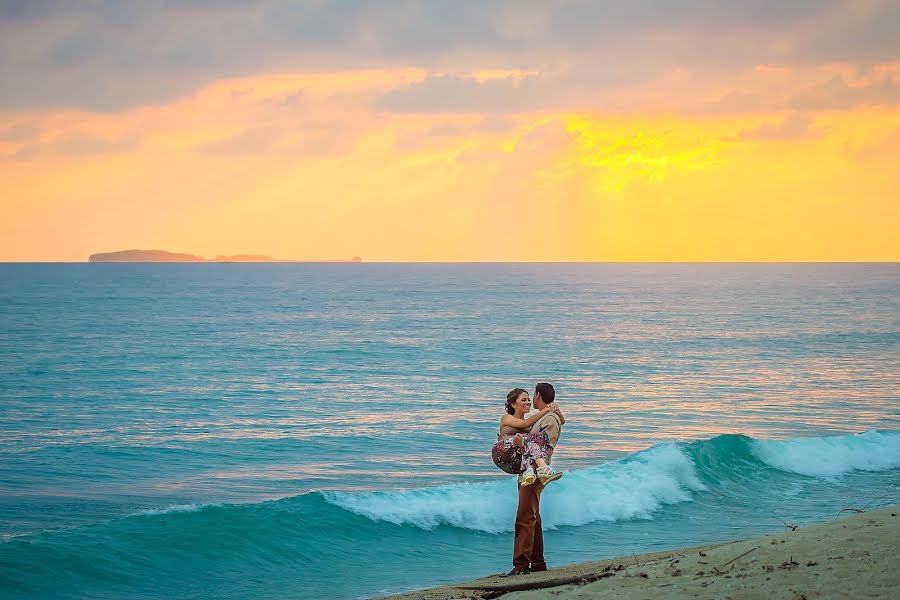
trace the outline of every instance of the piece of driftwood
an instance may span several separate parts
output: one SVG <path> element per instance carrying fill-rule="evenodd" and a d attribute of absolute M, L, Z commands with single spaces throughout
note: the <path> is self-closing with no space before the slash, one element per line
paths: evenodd
<path fill-rule="evenodd" d="M 518 583 L 504 584 L 457 585 L 452 587 L 459 589 L 499 592 L 507 592 L 522 591 L 540 589 L 580 583 L 589 583 L 601 579 L 615 575 L 615 571 L 607 571 L 600 573 L 538 581 L 530 581 Z"/>
<path fill-rule="evenodd" d="M 755 547 L 751 549 L 736 557 L 721 565 L 719 566 L 723 567 L 743 557 L 757 549 L 759 547 Z"/>
<path fill-rule="evenodd" d="M 840 510 L 838 514 L 843 513 L 841 512 L 849 511 L 859 513 L 864 513 L 865 511 L 864 509 L 850 508 L 844 508 Z"/>

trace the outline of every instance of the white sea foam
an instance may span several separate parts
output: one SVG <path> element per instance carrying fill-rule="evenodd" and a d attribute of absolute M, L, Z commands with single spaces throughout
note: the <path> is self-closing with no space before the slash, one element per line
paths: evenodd
<path fill-rule="evenodd" d="M 569 472 L 559 481 L 552 483 L 542 498 L 542 522 L 545 529 L 579 525 L 597 521 L 617 521 L 638 518 L 648 518 L 663 505 L 691 500 L 691 492 L 705 489 L 696 474 L 693 463 L 686 453 L 675 444 L 663 444 L 623 460 L 604 464 L 587 470 Z M 514 524 L 517 501 L 516 481 L 511 478 L 503 481 L 473 484 L 462 484 L 424 489 L 361 493 L 327 492 L 323 495 L 329 503 L 376 521 L 413 525 L 425 529 L 445 525 L 494 533 L 509 532 Z"/>
<path fill-rule="evenodd" d="M 900 467 L 900 432 L 888 433 L 869 431 L 862 434 L 800 439 L 778 440 L 752 440 L 751 450 L 756 457 L 769 465 L 784 471 L 815 477 L 835 477 L 855 470 L 872 471 L 883 471 Z"/>
<path fill-rule="evenodd" d="M 164 507 L 144 510 L 133 513 L 127 516 L 139 516 L 156 515 L 183 512 L 195 512 L 211 504 L 198 504 L 192 503 L 190 504 L 174 504 Z"/>

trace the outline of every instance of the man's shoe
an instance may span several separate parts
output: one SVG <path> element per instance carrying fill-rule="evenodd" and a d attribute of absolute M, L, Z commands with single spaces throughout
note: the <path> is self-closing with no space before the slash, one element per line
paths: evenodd
<path fill-rule="evenodd" d="M 514 568 L 507 573 L 500 574 L 500 577 L 508 577 L 517 575 L 522 574 L 529 574 L 531 571 L 527 568 L 522 570 L 518 570 Z"/>
<path fill-rule="evenodd" d="M 530 572 L 543 572 L 548 570 L 546 566 L 539 567 L 535 567 L 533 566 L 530 568 Z"/>

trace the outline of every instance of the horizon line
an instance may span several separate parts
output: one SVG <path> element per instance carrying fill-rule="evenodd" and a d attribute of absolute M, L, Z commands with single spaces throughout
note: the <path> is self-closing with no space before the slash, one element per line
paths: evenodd
<path fill-rule="evenodd" d="M 192 261 L 121 261 L 59 260 L 26 260 L 16 261 L 0 260 L 0 264 L 900 264 L 900 260 L 883 260 L 801 259 L 769 260 L 736 259 L 726 260 L 565 260 L 405 260 L 359 261 L 335 259 L 312 260 L 275 259 L 256 261 L 220 261 L 214 260 Z"/>

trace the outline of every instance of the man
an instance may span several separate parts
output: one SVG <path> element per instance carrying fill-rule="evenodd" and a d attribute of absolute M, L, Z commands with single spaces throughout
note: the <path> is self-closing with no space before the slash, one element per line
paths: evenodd
<path fill-rule="evenodd" d="M 544 557 L 543 537 L 540 510 L 540 497 L 545 484 L 538 480 L 527 486 L 519 486 L 518 507 L 515 524 L 515 535 L 513 557 L 513 569 L 503 576 L 508 576 L 535 571 L 546 571 L 547 567 Z M 549 439 L 546 462 L 551 463 L 553 451 L 560 435 L 562 425 L 565 421 L 563 416 L 551 411 L 546 414 L 531 427 L 531 432 L 546 432 Z M 536 385 L 533 397 L 533 407 L 540 410 L 555 401 L 555 390 L 551 384 L 542 382 Z"/>

